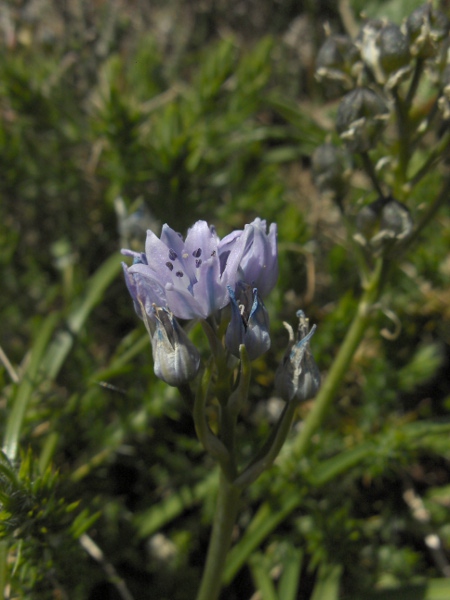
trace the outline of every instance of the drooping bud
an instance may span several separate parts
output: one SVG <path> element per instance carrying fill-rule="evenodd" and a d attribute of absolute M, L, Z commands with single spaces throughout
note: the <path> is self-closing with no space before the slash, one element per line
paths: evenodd
<path fill-rule="evenodd" d="M 412 55 L 423 59 L 430 58 L 436 55 L 440 44 L 448 34 L 449 30 L 449 20 L 442 12 L 434 8 L 429 1 L 412 12 L 406 21 L 404 28 L 409 39 L 410 43 L 410 50 Z"/>
<path fill-rule="evenodd" d="M 343 35 L 330 35 L 326 40 L 319 50 L 316 62 L 316 77 L 318 81 L 326 84 L 325 90 L 327 97 L 332 97 L 352 88 L 354 84 L 353 69 L 358 57 L 358 51 L 350 37 Z"/>
<path fill-rule="evenodd" d="M 150 315 L 142 305 L 141 310 L 144 316 L 144 322 L 151 338 L 155 375 L 173 387 L 179 386 L 191 380 L 197 375 L 200 365 L 200 354 L 188 337 L 172 313 L 165 308 L 160 308 L 153 303 Z"/>
<path fill-rule="evenodd" d="M 367 21 L 363 27 L 355 43 L 359 47 L 363 61 L 371 71 L 377 82 L 390 88 L 394 87 L 402 78 L 409 74 L 411 68 L 409 64 L 410 54 L 408 39 L 396 24 L 383 20 L 375 19 Z"/>
<path fill-rule="evenodd" d="M 351 167 L 350 164 L 350 158 L 344 149 L 328 142 L 317 147 L 312 156 L 312 175 L 314 183 L 321 193 L 328 193 L 332 195 L 334 199 L 340 203 L 345 196 L 348 188 L 348 179 Z"/>
<path fill-rule="evenodd" d="M 338 108 L 336 120 L 336 129 L 349 148 L 353 152 L 365 152 L 374 147 L 382 131 L 389 116 L 389 111 L 387 106 L 382 97 L 370 89 L 361 87 L 351 91 L 344 96 Z"/>
<path fill-rule="evenodd" d="M 258 290 L 240 281 L 236 287 L 236 293 L 229 287 L 228 289 L 230 297 L 231 313 L 231 319 L 226 332 L 225 341 L 227 347 L 230 352 L 237 357 L 240 357 L 239 348 L 241 344 L 245 345 L 249 359 L 254 360 L 260 356 L 270 348 L 269 321 L 268 313 L 261 299 L 258 294 Z"/>
<path fill-rule="evenodd" d="M 379 198 L 367 206 L 361 209 L 356 220 L 356 224 L 358 232 L 355 236 L 355 240 L 364 246 L 369 248 L 373 254 L 378 255 L 382 254 L 388 255 L 392 248 L 412 233 L 413 223 L 410 212 L 405 205 L 392 198 Z"/>
<path fill-rule="evenodd" d="M 292 327 L 287 323 L 284 324 L 289 334 L 289 343 L 284 357 L 275 375 L 275 387 L 281 398 L 288 402 L 301 402 L 313 398 L 317 393 L 320 387 L 321 379 L 320 373 L 311 351 L 309 344 L 317 326 L 313 326 L 309 331 L 309 320 L 302 311 L 298 311 L 297 314 L 299 321 L 297 336 L 295 336 Z"/>

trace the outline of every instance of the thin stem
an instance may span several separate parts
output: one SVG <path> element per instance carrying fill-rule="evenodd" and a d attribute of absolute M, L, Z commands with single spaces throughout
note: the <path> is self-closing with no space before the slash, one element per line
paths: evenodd
<path fill-rule="evenodd" d="M 248 397 L 251 374 L 251 366 L 245 346 L 242 343 L 239 348 L 241 360 L 240 361 L 240 367 L 237 384 L 227 403 L 227 407 L 231 414 L 236 418 L 243 407 Z"/>
<path fill-rule="evenodd" d="M 179 393 L 190 413 L 191 412 L 192 412 L 194 408 L 194 395 L 188 383 L 185 383 L 178 386 Z"/>
<path fill-rule="evenodd" d="M 399 251 L 403 253 L 419 236 L 423 230 L 433 218 L 443 204 L 448 201 L 450 190 L 450 177 L 447 177 L 444 181 L 444 183 L 440 193 L 435 199 L 427 208 L 410 236 L 406 238 Z"/>
<path fill-rule="evenodd" d="M 443 159 L 443 152 L 448 146 L 450 142 L 450 136 L 447 132 L 439 141 L 438 143 L 430 153 L 430 154 L 422 166 L 418 170 L 411 179 L 409 183 L 410 186 L 413 187 L 419 183 L 422 178 L 427 175 L 436 164 Z"/>
<path fill-rule="evenodd" d="M 375 169 L 371 160 L 367 152 L 361 152 L 360 154 L 363 164 L 364 168 L 372 183 L 376 191 L 381 198 L 385 198 L 385 194 L 384 194 L 377 176 Z"/>
<path fill-rule="evenodd" d="M 406 181 L 407 170 L 410 157 L 410 141 L 408 117 L 408 109 L 407 107 L 398 94 L 397 90 L 394 88 L 392 91 L 397 118 L 399 153 L 399 171 L 402 183 Z"/>
<path fill-rule="evenodd" d="M 211 377 L 211 363 L 206 368 L 198 386 L 193 409 L 193 418 L 197 436 L 206 451 L 218 461 L 224 473 L 226 473 L 228 479 L 232 482 L 235 477 L 236 471 L 234 458 L 223 443 L 211 430 L 208 424 L 205 411 Z"/>
<path fill-rule="evenodd" d="M 304 423 L 300 433 L 293 445 L 293 454 L 296 460 L 305 455 L 313 435 L 322 423 L 340 385 L 348 369 L 355 352 L 359 345 L 365 333 L 370 320 L 371 310 L 378 297 L 381 288 L 382 278 L 384 271 L 384 261 L 379 259 L 375 270 L 359 303 L 356 314 L 330 370 L 316 397 L 314 404 Z"/>
<path fill-rule="evenodd" d="M 297 406 L 296 402 L 290 402 L 286 404 L 277 424 L 271 433 L 268 439 L 258 454 L 233 483 L 237 486 L 242 488 L 246 487 L 252 483 L 266 470 L 273 464 L 285 442 L 291 428 Z"/>
<path fill-rule="evenodd" d="M 235 446 L 235 439 L 237 415 L 226 406 L 222 406 L 220 409 L 220 440 L 228 452 L 229 458 L 229 465 L 227 465 L 227 475 L 230 475 L 229 479 L 232 481 L 237 477 L 237 470 Z"/>
<path fill-rule="evenodd" d="M 409 108 L 411 105 L 417 90 L 423 70 L 424 64 L 424 60 L 418 57 L 416 64 L 413 76 L 405 101 L 405 105 Z"/>
<path fill-rule="evenodd" d="M 225 475 L 221 472 L 216 509 L 211 537 L 205 566 L 196 600 L 217 600 L 222 586 L 222 580 L 226 557 L 230 546 L 233 529 L 237 514 L 239 501 L 241 490 L 229 483 Z"/>

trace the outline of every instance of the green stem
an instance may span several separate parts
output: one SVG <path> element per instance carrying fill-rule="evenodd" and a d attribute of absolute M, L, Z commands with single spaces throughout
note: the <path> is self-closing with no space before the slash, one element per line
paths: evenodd
<path fill-rule="evenodd" d="M 392 91 L 397 120 L 399 151 L 399 176 L 400 174 L 402 184 L 407 180 L 407 172 L 410 156 L 410 146 L 409 123 L 408 112 L 407 108 L 398 94 L 397 90 L 394 88 Z"/>
<path fill-rule="evenodd" d="M 385 194 L 384 194 L 377 176 L 375 169 L 368 153 L 369 152 L 361 152 L 360 154 L 363 164 L 363 166 L 373 185 L 380 198 L 385 198 Z"/>
<path fill-rule="evenodd" d="M 221 472 L 216 509 L 211 537 L 205 566 L 196 600 L 217 600 L 221 591 L 223 574 L 226 558 L 231 542 L 232 533 L 237 514 L 239 500 L 241 492 L 240 489 L 229 483 L 225 475 Z"/>
<path fill-rule="evenodd" d="M 359 345 L 369 324 L 371 316 L 371 310 L 379 295 L 382 276 L 384 269 L 384 261 L 380 259 L 373 274 L 359 303 L 356 314 L 331 368 L 316 397 L 312 408 L 305 421 L 298 437 L 293 443 L 293 455 L 296 460 L 305 455 L 311 441 L 312 436 L 322 423 L 328 411 L 338 389 L 348 369 L 355 352 Z"/>
<path fill-rule="evenodd" d="M 417 90 L 423 70 L 424 64 L 424 60 L 418 57 L 416 64 L 412 80 L 405 100 L 405 104 L 408 109 L 409 110 Z"/>
<path fill-rule="evenodd" d="M 261 450 L 253 460 L 237 478 L 234 483 L 237 486 L 242 488 L 246 487 L 252 483 L 266 470 L 271 466 L 277 457 L 290 431 L 296 409 L 298 405 L 294 402 L 290 402 L 286 404 L 278 422 Z"/>
<path fill-rule="evenodd" d="M 224 444 L 211 430 L 208 424 L 206 414 L 206 404 L 212 371 L 210 363 L 206 368 L 198 386 L 193 409 L 193 418 L 197 436 L 206 451 L 218 461 L 223 471 L 227 476 L 230 481 L 234 480 L 236 473 L 234 458 Z"/>

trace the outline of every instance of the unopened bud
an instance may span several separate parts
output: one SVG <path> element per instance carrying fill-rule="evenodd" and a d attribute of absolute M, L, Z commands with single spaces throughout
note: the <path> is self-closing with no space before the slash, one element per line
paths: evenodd
<path fill-rule="evenodd" d="M 317 393 L 320 387 L 321 378 L 320 373 L 309 346 L 310 340 L 316 328 L 315 326 L 309 331 L 309 320 L 302 311 L 298 311 L 299 323 L 296 337 L 292 328 L 288 323 L 284 323 L 289 335 L 289 343 L 284 357 L 275 375 L 275 386 L 278 393 L 285 401 L 290 402 L 294 401 L 299 402 L 313 398 Z"/>
<path fill-rule="evenodd" d="M 380 198 L 362 209 L 358 215 L 356 222 L 358 233 L 355 237 L 356 241 L 369 248 L 376 255 L 383 254 L 388 256 L 393 247 L 410 235 L 413 228 L 413 222 L 408 208 L 403 204 L 392 198 L 386 199 Z"/>
<path fill-rule="evenodd" d="M 363 26 L 359 35 L 355 43 L 360 49 L 362 59 L 372 72 L 377 82 L 388 87 L 393 87 L 401 78 L 409 73 L 410 69 L 408 65 L 410 58 L 410 53 L 408 40 L 399 27 L 393 23 L 387 21 L 374 19 L 369 21 Z"/>
<path fill-rule="evenodd" d="M 346 151 L 342 148 L 329 143 L 325 143 L 317 147 L 312 156 L 312 175 L 314 183 L 321 193 L 331 193 L 338 202 L 345 196 L 348 188 L 348 179 L 350 171 L 350 158 Z"/>
<path fill-rule="evenodd" d="M 434 8 L 430 2 L 428 2 L 413 11 L 406 21 L 404 28 L 409 38 L 411 54 L 424 59 L 432 57 L 436 55 L 440 44 L 448 34 L 449 30 L 449 20 L 442 12 Z"/>
<path fill-rule="evenodd" d="M 186 334 L 174 316 L 169 310 L 153 305 L 151 314 L 144 313 L 144 306 L 142 310 L 146 326 L 151 338 L 155 375 L 172 386 L 179 386 L 191 380 L 197 375 L 200 365 L 200 356 L 198 351 Z"/>
<path fill-rule="evenodd" d="M 358 51 L 353 42 L 348 36 L 342 35 L 330 35 L 321 47 L 318 53 L 316 63 L 316 77 L 318 81 L 326 83 L 325 90 L 327 97 L 331 97 L 345 90 L 351 89 L 354 85 L 353 68 L 358 58 Z"/>
<path fill-rule="evenodd" d="M 338 108 L 336 120 L 336 128 L 341 137 L 346 143 L 351 151 L 356 152 L 365 152 L 374 147 L 381 133 L 384 128 L 389 115 L 388 107 L 382 98 L 375 92 L 367 88 L 356 88 L 344 96 Z"/>
<path fill-rule="evenodd" d="M 240 357 L 239 347 L 241 344 L 245 345 L 248 356 L 250 360 L 254 360 L 264 353 L 270 348 L 269 321 L 268 313 L 261 299 L 258 294 L 258 290 L 244 283 L 239 282 L 236 287 L 236 293 L 229 287 L 228 289 L 230 297 L 231 313 L 231 319 L 226 332 L 225 340 L 228 350 L 237 357 Z"/>

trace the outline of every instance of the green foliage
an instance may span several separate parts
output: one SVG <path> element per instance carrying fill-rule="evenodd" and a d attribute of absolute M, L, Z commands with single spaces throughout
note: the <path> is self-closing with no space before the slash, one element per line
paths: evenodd
<path fill-rule="evenodd" d="M 175 0 L 147 9 L 118 2 L 95 8 L 80 0 L 77 15 L 53 1 L 52 17 L 28 15 L 8 6 L 13 25 L 0 60 L 0 268 L 2 273 L 0 366 L 2 454 L 0 458 L 0 598 L 8 585 L 10 597 L 33 600 L 106 597 L 105 587 L 122 597 L 190 600 L 204 561 L 218 480 L 213 461 L 201 451 L 190 416 L 177 395 L 154 376 L 148 337 L 134 313 L 120 274 L 119 248 L 131 239 L 142 250 L 146 226 L 158 228 L 165 222 L 183 233 L 197 218 L 214 222 L 221 236 L 257 216 L 279 223 L 280 275 L 277 291 L 266 302 L 271 316 L 272 349 L 255 363 L 250 402 L 244 408 L 239 427 L 248 433 L 242 453 L 243 462 L 270 430 L 278 406 L 270 390 L 288 339 L 281 321 L 293 323 L 296 309 L 303 308 L 318 326 L 312 349 L 326 380 L 356 312 L 375 259 L 354 244 L 354 214 L 377 197 L 359 158 L 352 162 L 352 188 L 343 208 L 320 196 L 310 182 L 310 156 L 325 139 L 338 140 L 332 123 L 338 106 L 333 100 L 322 105 L 309 56 L 318 54 L 325 13 L 334 32 L 343 29 L 330 3 L 250 3 L 233 3 L 223 12 L 220 3 L 206 2 L 199 7 Z M 305 456 L 298 460 L 295 447 L 303 425 L 296 426 L 275 466 L 246 491 L 225 573 L 226 598 L 242 600 L 258 591 L 264 600 L 359 598 L 437 600 L 450 594 L 442 569 L 450 548 L 448 518 L 450 474 L 449 423 L 449 208 L 444 205 L 407 251 L 386 259 L 386 283 L 344 380 Z M 369 152 L 381 181 L 409 206 L 414 224 L 421 222 L 447 175 L 433 157 L 428 174 L 409 187 L 400 177 L 396 161 L 377 162 L 391 152 L 398 159 L 397 131 L 391 121 L 384 142 Z M 420 174 L 431 152 L 445 150 L 447 126 L 435 112 L 437 134 L 414 137 L 408 177 Z M 421 2 L 355 2 L 350 5 L 372 17 L 387 17 L 398 23 Z M 437 96 L 440 65 L 417 96 L 411 121 L 416 128 Z M 252 36 L 244 37 L 232 14 L 236 5 L 252 14 Z M 425 536 L 437 534 L 443 544 L 437 561 L 426 548 Z M 403 493 L 413 488 L 427 517 L 421 520 Z M 189 333 L 204 356 L 210 351 L 199 325 Z M 304 422 L 314 405 L 314 401 L 298 408 L 298 420 Z M 294 48 L 287 40 L 297 29 L 301 32 Z M 52 30 L 49 39 L 43 34 L 44 20 Z M 341 216 L 346 210 L 350 217 L 345 228 Z"/>
<path fill-rule="evenodd" d="M 77 582 L 77 575 L 73 568 L 73 564 L 84 559 L 81 549 L 75 542 L 78 538 L 94 525 L 101 513 L 92 515 L 86 510 L 79 511 L 79 500 L 67 501 L 64 497 L 64 484 L 60 475 L 49 467 L 41 473 L 30 449 L 22 458 L 19 469 L 16 473 L 6 456 L 2 454 L 0 486 L 2 509 L 0 515 L 0 537 L 9 542 L 11 546 L 11 557 L 14 557 L 15 591 L 27 594 L 32 590 L 42 598 L 50 598 L 56 581 L 65 581 L 64 585 L 76 588 L 84 587 Z"/>

